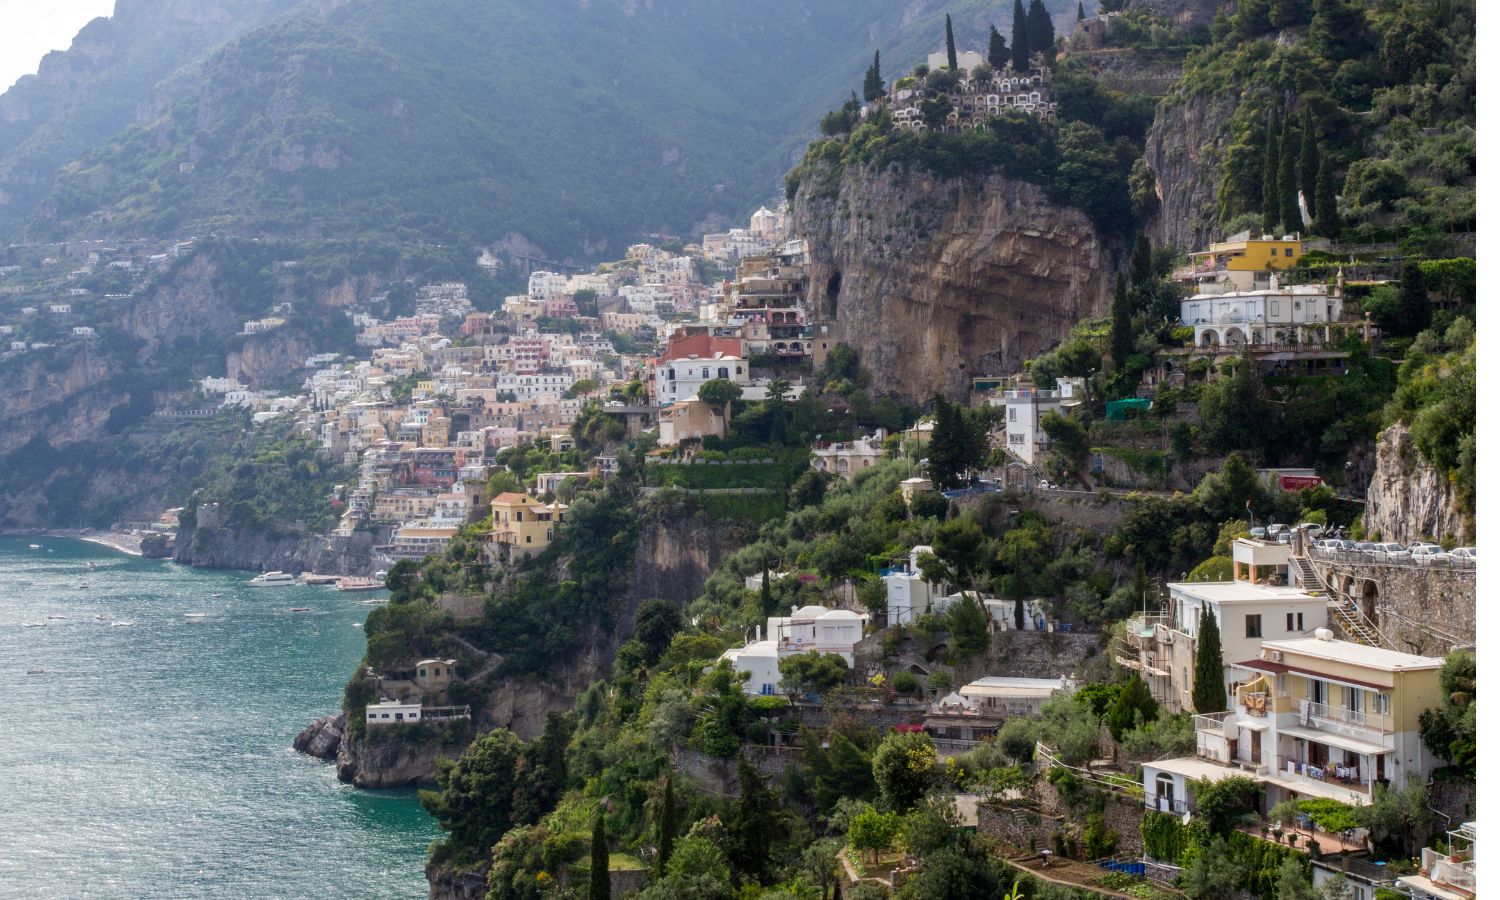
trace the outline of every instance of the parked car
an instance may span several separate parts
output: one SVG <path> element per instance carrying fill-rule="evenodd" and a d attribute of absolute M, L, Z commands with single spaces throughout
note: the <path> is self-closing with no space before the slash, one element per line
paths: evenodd
<path fill-rule="evenodd" d="M 1249 538 L 1260 540 L 1266 538 L 1267 532 L 1265 528 L 1257 526 L 1249 530 Z"/>
<path fill-rule="evenodd" d="M 1288 525 L 1277 523 L 1273 523 L 1268 526 L 1266 531 L 1267 535 L 1274 538 L 1276 536 L 1280 533 L 1288 529 Z"/>
<path fill-rule="evenodd" d="M 1387 561 L 1411 560 L 1411 554 L 1400 542 L 1384 542 L 1376 544 L 1374 554 Z"/>
<path fill-rule="evenodd" d="M 1325 530 L 1323 526 L 1316 523 L 1302 523 L 1297 526 L 1295 530 L 1304 531 L 1310 540 L 1316 541 L 1324 534 Z"/>
<path fill-rule="evenodd" d="M 1450 559 L 1450 555 L 1439 546 L 1434 544 L 1421 544 L 1408 548 L 1411 558 L 1419 564 L 1430 565 L 1441 560 Z"/>
<path fill-rule="evenodd" d="M 1290 545 L 1293 533 L 1289 530 L 1283 530 L 1276 534 L 1275 539 L 1278 544 L 1285 544 Z"/>
<path fill-rule="evenodd" d="M 1473 560 L 1477 560 L 1477 547 L 1460 547 L 1451 551 L 1451 555 L 1457 558 Z"/>
<path fill-rule="evenodd" d="M 1045 490 L 1050 490 L 1054 488 L 1054 486 L 1048 479 L 1040 479 L 1038 482 L 1038 488 Z"/>
<path fill-rule="evenodd" d="M 1354 542 L 1335 538 L 1325 538 L 1316 542 L 1315 546 L 1326 550 L 1335 551 L 1355 550 Z"/>
<path fill-rule="evenodd" d="M 1362 553 L 1371 554 L 1377 552 L 1378 548 L 1374 542 L 1366 541 L 1356 542 L 1354 549 Z"/>

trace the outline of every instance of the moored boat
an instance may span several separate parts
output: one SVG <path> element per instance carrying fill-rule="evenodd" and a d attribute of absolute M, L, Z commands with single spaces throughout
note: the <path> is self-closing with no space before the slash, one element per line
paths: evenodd
<path fill-rule="evenodd" d="M 270 571 L 255 577 L 247 583 L 251 586 L 264 587 L 277 586 L 291 586 L 297 583 L 296 575 L 278 571 Z"/>
<path fill-rule="evenodd" d="M 350 576 L 346 576 L 339 579 L 335 585 L 335 590 L 342 592 L 352 592 L 378 590 L 386 589 L 384 581 L 371 578 L 365 578 Z"/>

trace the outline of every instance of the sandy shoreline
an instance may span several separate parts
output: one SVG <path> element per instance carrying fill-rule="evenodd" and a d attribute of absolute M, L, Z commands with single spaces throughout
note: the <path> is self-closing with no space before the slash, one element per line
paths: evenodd
<path fill-rule="evenodd" d="M 101 545 L 128 555 L 142 556 L 141 543 L 144 535 L 118 532 L 105 532 L 86 530 L 79 531 L 28 531 L 6 532 L 7 536 L 20 537 L 40 537 L 59 538 L 79 540 Z"/>

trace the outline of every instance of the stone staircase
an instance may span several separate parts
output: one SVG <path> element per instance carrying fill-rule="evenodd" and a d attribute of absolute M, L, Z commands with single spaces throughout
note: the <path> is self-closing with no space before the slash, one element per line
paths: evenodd
<path fill-rule="evenodd" d="M 1375 627 L 1362 612 L 1357 605 L 1347 598 L 1337 597 L 1330 599 L 1328 606 L 1331 618 L 1337 623 L 1350 641 L 1373 647 L 1384 647 L 1387 643 Z"/>
<path fill-rule="evenodd" d="M 1291 564 L 1297 571 L 1303 589 L 1312 594 L 1322 593 L 1326 591 L 1326 585 L 1306 557 L 1293 555 L 1291 559 Z"/>

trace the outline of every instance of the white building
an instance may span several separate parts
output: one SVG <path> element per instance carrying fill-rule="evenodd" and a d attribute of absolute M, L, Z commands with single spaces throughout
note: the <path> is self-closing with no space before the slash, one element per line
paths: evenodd
<path fill-rule="evenodd" d="M 1083 404 L 1083 378 L 1059 378 L 1055 389 L 1039 389 L 1026 377 L 1022 375 L 1013 389 L 1003 391 L 1000 396 L 989 399 L 992 405 L 1004 405 L 1005 412 L 1006 449 L 1026 464 L 1035 464 L 1039 455 L 1047 450 L 1050 442 L 1040 422 L 1049 411 L 1065 415 Z"/>
<path fill-rule="evenodd" d="M 909 624 L 918 616 L 934 611 L 935 605 L 947 593 L 945 584 L 934 585 L 926 580 L 918 563 L 918 559 L 921 554 L 933 552 L 933 547 L 926 545 L 918 545 L 911 548 L 907 562 L 901 567 L 882 574 L 887 593 L 887 621 L 889 625 Z"/>
<path fill-rule="evenodd" d="M 748 673 L 748 679 L 744 684 L 745 693 L 764 695 L 774 695 L 780 692 L 779 655 L 776 641 L 758 640 L 743 647 L 728 649 L 720 659 L 730 662 L 735 671 Z"/>
<path fill-rule="evenodd" d="M 811 465 L 816 470 L 833 474 L 847 480 L 863 469 L 872 467 L 884 454 L 885 431 L 881 428 L 873 435 L 852 441 L 824 442 L 813 443 Z"/>
<path fill-rule="evenodd" d="M 956 54 L 959 70 L 967 75 L 976 67 L 986 62 L 985 56 L 977 51 L 967 50 L 958 50 Z M 948 58 L 946 49 L 931 53 L 927 57 L 928 69 L 935 72 L 948 66 Z"/>
<path fill-rule="evenodd" d="M 408 722 L 419 722 L 422 717 L 422 707 L 420 703 L 410 703 L 382 698 L 380 703 L 366 705 L 366 725 L 384 725 Z"/>
<path fill-rule="evenodd" d="M 789 616 L 767 618 L 767 639 L 761 640 L 757 626 L 757 639 L 744 646 L 727 650 L 719 659 L 730 662 L 735 671 L 749 674 L 742 688 L 749 694 L 772 695 L 782 693 L 778 663 L 781 658 L 804 653 L 838 654 L 852 667 L 854 646 L 861 638 L 869 615 L 841 609 L 830 610 L 823 606 L 812 605 L 794 609 Z"/>
<path fill-rule="evenodd" d="M 655 372 L 656 399 L 659 405 L 668 405 L 690 398 L 697 397 L 699 388 L 707 381 L 721 379 L 729 380 L 737 384 L 744 390 L 751 386 L 748 361 L 740 357 L 716 353 L 711 357 L 700 358 L 695 356 L 665 360 L 657 364 Z"/>
<path fill-rule="evenodd" d="M 1199 347 L 1225 346 L 1229 347 L 1321 343 L 1330 341 L 1329 325 L 1340 321 L 1343 313 L 1343 298 L 1332 294 L 1323 285 L 1300 285 L 1279 287 L 1273 274 L 1270 289 L 1196 294 L 1181 302 L 1181 325 L 1194 327 L 1194 344 Z"/>

